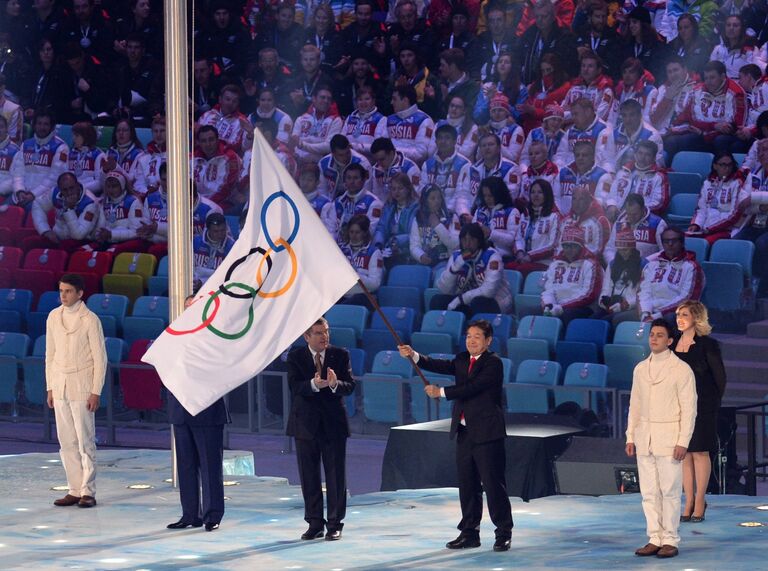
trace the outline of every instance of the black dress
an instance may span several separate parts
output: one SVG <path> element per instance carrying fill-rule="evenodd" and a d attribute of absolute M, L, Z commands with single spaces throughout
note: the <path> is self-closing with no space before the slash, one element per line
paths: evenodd
<path fill-rule="evenodd" d="M 697 414 L 693 434 L 688 447 L 689 452 L 717 452 L 717 417 L 726 383 L 726 376 L 719 345 L 716 339 L 709 336 L 701 336 L 695 335 L 693 343 L 687 352 L 678 352 L 676 349 L 679 338 L 673 342 L 672 349 L 678 357 L 687 363 L 693 371 L 695 376 L 697 395 Z"/>

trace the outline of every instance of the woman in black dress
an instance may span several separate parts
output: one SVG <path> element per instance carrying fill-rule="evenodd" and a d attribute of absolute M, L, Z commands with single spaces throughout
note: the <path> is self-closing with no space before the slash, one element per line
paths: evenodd
<path fill-rule="evenodd" d="M 682 303 L 676 310 L 676 320 L 680 335 L 673 343 L 671 347 L 675 354 L 690 366 L 695 375 L 697 394 L 697 415 L 694 429 L 683 464 L 683 488 L 685 496 L 685 505 L 681 521 L 699 523 L 705 520 L 706 503 L 705 496 L 711 473 L 711 462 L 710 455 L 717 451 L 717 417 L 726 384 L 726 376 L 718 341 L 709 336 L 713 328 L 709 325 L 707 308 L 700 302 L 689 300 Z"/>

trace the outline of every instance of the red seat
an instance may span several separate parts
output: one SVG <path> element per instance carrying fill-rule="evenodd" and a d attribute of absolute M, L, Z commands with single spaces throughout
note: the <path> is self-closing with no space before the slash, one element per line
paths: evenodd
<path fill-rule="evenodd" d="M 24 260 L 23 268 L 29 270 L 46 270 L 56 272 L 62 272 L 65 270 L 68 257 L 68 253 L 62 250 L 45 248 L 45 249 L 36 248 L 28 251 Z"/>
<path fill-rule="evenodd" d="M 4 268 L 0 268 L 0 289 L 10 289 L 12 285 L 12 277 L 11 270 Z"/>
<path fill-rule="evenodd" d="M 61 272 L 45 270 L 31 270 L 22 269 L 13 271 L 13 277 L 14 287 L 18 289 L 26 289 L 32 291 L 34 299 L 39 299 L 40 295 L 47 291 L 56 291 L 58 288 L 58 282 Z"/>
<path fill-rule="evenodd" d="M 13 230 L 22 226 L 25 218 L 25 210 L 18 206 L 9 206 L 6 210 L 0 213 L 0 227 L 4 227 Z"/>
<path fill-rule="evenodd" d="M 25 244 L 31 239 L 37 238 L 43 239 L 34 228 L 22 227 L 24 228 L 18 228 L 13 230 L 14 244 L 19 247 L 20 247 L 26 251 L 38 246 L 36 244 L 29 242 L 29 246 Z"/>
<path fill-rule="evenodd" d="M 79 273 L 91 273 L 96 274 L 100 278 L 111 271 L 113 256 L 111 252 L 98 252 L 81 250 L 75 252 L 71 255 L 67 269 L 72 272 Z"/>
<path fill-rule="evenodd" d="M 15 235 L 13 234 L 17 231 L 6 227 L 0 227 L 0 246 L 15 246 L 16 244 Z"/>
<path fill-rule="evenodd" d="M 19 248 L 6 246 L 0 246 L 0 268 L 12 270 L 19 268 L 21 264 L 21 260 L 24 252 Z"/>
<path fill-rule="evenodd" d="M 121 364 L 133 366 L 120 368 L 120 384 L 123 395 L 124 404 L 128 408 L 141 411 L 162 409 L 162 384 L 158 375 L 154 368 L 139 361 L 153 341 L 149 340 L 137 340 L 131 346 L 128 359 Z M 142 365 L 142 368 L 136 368 L 135 365 Z"/>

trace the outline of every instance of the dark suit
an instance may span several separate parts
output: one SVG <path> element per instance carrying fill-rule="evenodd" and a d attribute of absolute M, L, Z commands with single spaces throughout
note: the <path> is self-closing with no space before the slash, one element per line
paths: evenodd
<path fill-rule="evenodd" d="M 311 383 L 316 371 L 312 355 L 308 347 L 291 350 L 287 358 L 288 380 L 292 397 L 292 405 L 287 427 L 287 434 L 295 438 L 300 479 L 305 506 L 305 519 L 312 527 L 321 528 L 326 522 L 323 516 L 323 499 L 320 469 L 321 460 L 325 472 L 327 496 L 327 518 L 328 530 L 342 530 L 346 507 L 346 474 L 345 469 L 346 441 L 350 433 L 348 420 L 343 398 L 354 391 L 355 383 L 352 377 L 349 355 L 345 349 L 333 347 L 326 348 L 321 377 L 326 380 L 329 366 L 335 371 L 338 381 L 335 393 L 328 386 L 314 392 Z"/>
<path fill-rule="evenodd" d="M 168 411 L 169 421 L 174 427 L 179 488 L 183 513 L 181 519 L 186 522 L 193 522 L 202 519 L 203 523 L 220 523 L 224 513 L 223 465 L 223 428 L 230 420 L 223 399 L 219 400 L 195 416 L 188 413 L 172 394 L 168 391 Z M 202 486 L 202 511 L 201 509 L 200 490 Z"/>
<path fill-rule="evenodd" d="M 479 531 L 483 508 L 482 493 L 485 489 L 491 519 L 495 525 L 497 538 L 510 538 L 513 525 L 510 502 L 507 494 L 505 478 L 506 454 L 505 450 L 506 424 L 502 406 L 503 365 L 497 354 L 486 351 L 477 360 L 468 374 L 470 355 L 466 351 L 459 354 L 452 360 L 432 359 L 420 354 L 418 362 L 419 367 L 433 372 L 455 376 L 455 384 L 444 388 L 446 399 L 453 401 L 451 428 L 451 438 L 457 437 L 457 453 L 456 457 L 462 518 L 457 527 L 464 535 L 476 535 Z M 466 426 L 460 424 L 463 413 Z"/>

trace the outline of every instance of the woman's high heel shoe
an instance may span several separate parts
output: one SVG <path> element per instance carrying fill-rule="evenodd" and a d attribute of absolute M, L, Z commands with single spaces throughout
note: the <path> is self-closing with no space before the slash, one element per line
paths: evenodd
<path fill-rule="evenodd" d="M 706 500 L 704 504 L 704 509 L 701 516 L 691 516 L 689 521 L 692 523 L 700 523 L 704 521 L 705 521 L 705 515 L 707 507 L 707 505 Z"/>
<path fill-rule="evenodd" d="M 691 520 L 692 514 L 695 508 L 693 508 L 689 514 L 684 514 L 680 516 L 680 522 L 690 522 Z"/>

